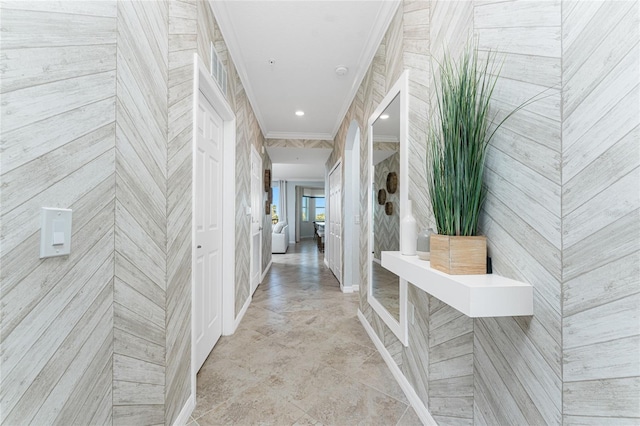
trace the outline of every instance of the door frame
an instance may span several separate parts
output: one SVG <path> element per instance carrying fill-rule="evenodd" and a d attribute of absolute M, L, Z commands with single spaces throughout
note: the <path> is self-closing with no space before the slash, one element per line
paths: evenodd
<path fill-rule="evenodd" d="M 360 212 L 360 193 L 361 177 L 360 162 L 361 133 L 357 120 L 352 120 L 348 129 L 345 146 L 343 172 L 344 179 L 342 183 L 344 194 L 343 198 L 344 202 L 343 208 L 344 214 L 343 233 L 344 237 L 343 246 L 343 281 L 341 289 L 345 294 L 359 291 L 360 277 L 360 266 L 361 244 L 360 225 L 361 221 Z"/>
<path fill-rule="evenodd" d="M 223 162 L 222 177 L 223 181 L 222 234 L 222 294 L 221 306 L 222 322 L 222 335 L 231 335 L 235 330 L 235 253 L 236 249 L 235 238 L 235 213 L 236 125 L 236 120 L 234 112 L 223 94 L 211 76 L 205 64 L 196 52 L 194 55 L 194 74 L 192 116 L 192 159 L 195 158 L 197 147 L 197 125 L 196 118 L 199 102 L 199 91 L 203 93 L 223 121 Z M 195 331 L 194 307 L 195 303 L 195 275 L 192 273 L 191 280 L 191 371 L 192 379 L 191 383 L 192 397 L 195 401 L 196 390 L 195 347 L 194 335 Z M 192 167 L 192 204 L 191 209 L 192 217 L 195 210 L 195 160 Z M 195 267 L 195 232 L 194 223 L 192 219 L 192 271 Z"/>
<path fill-rule="evenodd" d="M 330 229 L 331 223 L 331 176 L 338 167 L 342 166 L 340 176 L 341 200 L 344 198 L 344 168 L 342 159 L 338 159 L 331 168 L 327 176 L 327 182 L 325 185 L 325 216 L 328 207 L 329 213 L 329 222 L 325 221 L 325 234 L 326 239 L 325 244 L 325 263 L 331 270 L 331 262 L 327 260 L 335 254 L 331 252 L 334 248 L 333 245 L 330 241 L 330 232 L 326 232 Z M 336 277 L 339 282 L 341 290 L 343 290 L 344 274 L 344 261 L 343 257 L 344 249 L 344 225 L 343 220 L 344 206 L 342 202 L 340 202 L 340 207 L 341 223 L 341 227 L 340 246 L 338 250 L 340 261 L 340 277 Z M 328 198 L 326 197 L 327 193 L 330 194 Z M 326 225 L 329 224 L 329 229 Z"/>
<path fill-rule="evenodd" d="M 258 189 L 258 194 L 253 194 L 253 182 L 251 182 L 251 209 L 252 213 L 251 217 L 250 236 L 250 292 L 249 299 L 251 299 L 261 282 L 262 278 L 262 252 L 263 236 L 262 232 L 264 219 L 262 212 L 264 208 L 264 192 L 259 184 Z M 253 270 L 254 265 L 252 260 L 254 255 L 253 221 L 254 215 L 257 217 L 260 239 L 258 246 L 258 264 L 255 265 L 256 271 Z M 259 163 L 259 171 L 258 178 L 262 184 L 263 166 L 263 158 L 252 143 L 251 148 L 250 170 L 253 168 L 254 157 Z M 252 288 L 253 284 L 254 272 L 257 274 L 258 280 L 255 288 Z M 253 206 L 253 201 L 257 202 L 257 206 Z M 251 180 L 253 180 L 253 176 L 251 176 Z M 254 213 L 254 208 L 256 209 Z M 260 199 L 261 201 L 256 200 Z"/>

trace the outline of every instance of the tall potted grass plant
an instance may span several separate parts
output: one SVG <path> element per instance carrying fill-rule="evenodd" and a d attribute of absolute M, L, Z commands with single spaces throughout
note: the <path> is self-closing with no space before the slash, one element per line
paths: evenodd
<path fill-rule="evenodd" d="M 486 237 L 477 235 L 479 220 L 487 189 L 483 181 L 485 159 L 488 146 L 496 131 L 504 121 L 524 105 L 517 108 L 496 124 L 489 114 L 490 101 L 499 75 L 499 68 L 495 63 L 495 55 L 490 53 L 485 60 L 479 60 L 477 47 L 465 50 L 456 63 L 447 54 L 439 66 L 439 81 L 436 85 L 437 111 L 428 135 L 428 157 L 427 161 L 428 181 L 432 207 L 439 235 L 431 236 L 431 267 L 450 274 L 486 274 Z"/>

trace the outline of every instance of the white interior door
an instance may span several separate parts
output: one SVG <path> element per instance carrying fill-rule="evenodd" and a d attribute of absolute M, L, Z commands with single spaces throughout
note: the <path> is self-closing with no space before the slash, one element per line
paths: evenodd
<path fill-rule="evenodd" d="M 251 235 L 251 276 L 250 280 L 251 284 L 251 295 L 255 292 L 260 282 L 262 253 L 262 221 L 264 213 L 264 194 L 262 182 L 262 160 L 256 149 L 252 145 L 251 171 L 252 203 L 251 212 L 252 212 Z"/>
<path fill-rule="evenodd" d="M 196 121 L 197 129 L 195 164 L 195 245 L 195 298 L 196 304 L 194 308 L 196 351 L 196 369 L 201 367 L 221 335 L 222 329 L 222 228 L 221 224 L 222 214 L 222 164 L 223 122 L 205 96 L 200 92 Z"/>
<path fill-rule="evenodd" d="M 330 198 L 329 202 L 330 206 L 329 241 L 329 266 L 332 271 L 340 283 L 342 283 L 342 227 L 341 213 L 342 209 L 341 205 L 342 197 L 342 166 L 341 163 L 330 173 L 329 179 L 330 191 L 329 190 Z"/>

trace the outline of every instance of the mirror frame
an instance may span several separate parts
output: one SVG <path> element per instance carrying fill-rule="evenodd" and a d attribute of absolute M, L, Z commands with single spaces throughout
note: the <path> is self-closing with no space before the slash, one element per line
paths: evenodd
<path fill-rule="evenodd" d="M 396 336 L 404 346 L 408 346 L 407 295 L 407 281 L 399 277 L 399 320 L 395 319 L 387 310 L 373 295 L 372 265 L 373 261 L 373 200 L 374 168 L 372 163 L 373 159 L 373 125 L 385 109 L 389 106 L 396 96 L 400 96 L 399 102 L 400 106 L 400 124 L 399 153 L 400 157 L 399 186 L 400 213 L 404 215 L 408 206 L 408 128 L 408 109 L 409 102 L 408 79 L 409 71 L 405 70 L 388 92 L 368 120 L 368 145 L 369 161 L 368 200 L 368 207 L 367 212 L 370 223 L 368 239 L 368 262 L 369 274 L 367 286 L 367 302 Z M 400 238 L 400 246 L 402 246 L 402 232 L 399 228 Z M 402 217 L 400 217 L 400 228 L 402 221 Z"/>

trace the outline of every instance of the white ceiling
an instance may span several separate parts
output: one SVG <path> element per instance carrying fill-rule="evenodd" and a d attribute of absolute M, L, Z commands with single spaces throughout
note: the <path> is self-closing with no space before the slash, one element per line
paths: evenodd
<path fill-rule="evenodd" d="M 211 4 L 245 90 L 266 138 L 313 139 L 333 139 L 398 5 L 398 1 L 389 0 L 341 1 L 313 0 L 281 1 L 226 1 L 212 0 Z M 346 66 L 350 71 L 340 78 L 335 72 L 337 66 Z M 299 108 L 306 113 L 302 118 L 294 114 Z M 269 59 L 275 59 L 275 64 L 270 66 Z"/>
<path fill-rule="evenodd" d="M 319 139 L 332 140 L 364 76 L 399 3 L 399 0 L 368 0 L 360 1 L 320 0 L 270 1 L 209 0 L 243 85 L 265 137 L 271 139 Z M 290 156 L 290 162 L 283 161 L 282 152 L 268 149 L 273 162 L 273 177 L 280 165 L 287 165 L 286 169 L 300 177 L 321 162 L 321 174 L 316 174 L 314 179 L 324 179 L 324 163 L 328 155 L 314 155 L 309 163 L 301 163 L 293 159 L 301 157 Z M 334 72 L 337 66 L 345 66 L 350 70 L 342 78 Z M 302 118 L 295 115 L 295 110 L 303 110 L 305 114 Z M 301 149 L 285 148 L 296 151 Z"/>

